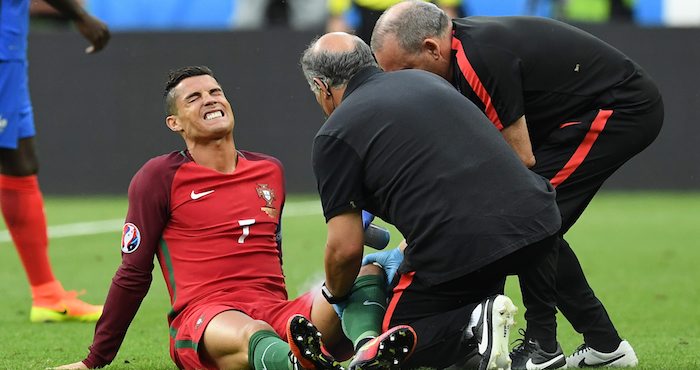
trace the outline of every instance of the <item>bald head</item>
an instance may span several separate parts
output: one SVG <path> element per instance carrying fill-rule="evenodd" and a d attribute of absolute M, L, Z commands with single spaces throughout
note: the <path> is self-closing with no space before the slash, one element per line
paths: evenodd
<path fill-rule="evenodd" d="M 440 38 L 448 36 L 451 24 L 450 19 L 442 10 L 432 3 L 416 0 L 400 2 L 386 10 L 376 23 L 373 32 L 371 42 L 371 49 L 375 52 L 382 50 L 387 42 L 397 43 L 400 48 L 409 53 L 416 53 L 420 51 L 423 41 L 428 38 Z"/>
<path fill-rule="evenodd" d="M 356 44 L 359 38 L 356 36 L 343 32 L 332 32 L 324 35 L 317 39 L 314 45 L 314 52 L 325 51 L 336 53 L 348 52 L 353 50 L 356 48 Z"/>
<path fill-rule="evenodd" d="M 313 91 L 318 88 L 312 79 L 318 78 L 330 87 L 338 87 L 346 84 L 362 68 L 370 66 L 376 66 L 376 62 L 368 45 L 357 36 L 341 32 L 332 32 L 324 35 L 312 42 L 303 54 L 300 62 L 305 76 Z"/>

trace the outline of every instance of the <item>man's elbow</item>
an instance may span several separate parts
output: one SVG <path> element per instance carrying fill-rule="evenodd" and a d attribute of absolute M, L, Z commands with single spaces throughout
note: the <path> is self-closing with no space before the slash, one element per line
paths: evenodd
<path fill-rule="evenodd" d="M 359 246 L 354 243 L 350 243 L 346 242 L 344 243 L 335 243 L 327 245 L 327 256 L 330 260 L 340 264 L 345 264 L 350 263 L 361 260 L 363 255 L 363 249 L 361 243 Z"/>
<path fill-rule="evenodd" d="M 529 155 L 531 156 L 521 157 L 521 159 L 527 168 L 531 168 L 535 166 L 536 162 L 534 155 Z"/>
<path fill-rule="evenodd" d="M 327 261 L 337 265 L 345 266 L 346 265 L 353 265 L 358 261 L 362 260 L 363 249 L 361 243 L 358 247 L 357 243 L 343 242 L 345 243 L 330 243 L 326 245 L 326 257 Z"/>

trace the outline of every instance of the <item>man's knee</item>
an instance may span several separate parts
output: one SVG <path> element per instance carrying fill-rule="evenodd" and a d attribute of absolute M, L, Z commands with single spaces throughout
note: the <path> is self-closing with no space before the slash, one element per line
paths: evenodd
<path fill-rule="evenodd" d="M 274 331 L 273 327 L 264 321 L 258 320 L 253 320 L 242 327 L 242 332 L 245 338 L 249 340 L 252 335 L 257 332 L 262 331 Z"/>
<path fill-rule="evenodd" d="M 360 272 L 359 270 L 358 276 L 379 275 L 383 275 L 384 273 L 382 268 L 381 267 L 374 264 L 369 264 L 361 267 Z"/>
<path fill-rule="evenodd" d="M 251 337 L 257 332 L 274 330 L 269 324 L 263 321 L 250 319 L 244 320 L 240 320 L 241 314 L 231 311 L 218 315 L 211 321 L 205 330 L 202 345 L 202 352 L 211 362 L 216 363 L 219 368 L 243 368 L 247 367 L 249 363 L 248 354 Z"/>
<path fill-rule="evenodd" d="M 16 149 L 0 149 L 0 173 L 11 176 L 30 176 L 38 173 L 39 165 L 37 156 L 35 151 L 33 138 L 21 139 Z"/>

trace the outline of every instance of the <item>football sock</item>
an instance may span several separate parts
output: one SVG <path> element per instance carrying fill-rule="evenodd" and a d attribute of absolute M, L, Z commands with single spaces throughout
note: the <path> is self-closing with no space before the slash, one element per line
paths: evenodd
<path fill-rule="evenodd" d="M 248 356 L 250 365 L 254 369 L 292 369 L 292 365 L 289 359 L 290 348 L 288 343 L 284 342 L 275 332 L 264 330 L 256 332 L 252 335 L 249 341 Z"/>
<path fill-rule="evenodd" d="M 36 175 L 19 177 L 0 175 L 0 206 L 6 223 L 23 265 L 31 286 L 34 287 L 55 281 L 51 268 L 48 255 L 48 242 L 43 200 Z"/>
<path fill-rule="evenodd" d="M 342 323 L 343 330 L 347 337 L 352 340 L 356 350 L 368 340 L 373 338 L 381 334 L 382 321 L 386 310 L 386 279 L 381 275 L 365 275 L 357 278 L 351 290 L 347 305 L 343 312 Z"/>
<path fill-rule="evenodd" d="M 50 307 L 54 305 L 63 297 L 64 293 L 64 289 L 59 281 L 53 281 L 47 283 L 36 286 L 32 286 L 31 289 L 33 301 L 34 306 L 46 307 Z"/>

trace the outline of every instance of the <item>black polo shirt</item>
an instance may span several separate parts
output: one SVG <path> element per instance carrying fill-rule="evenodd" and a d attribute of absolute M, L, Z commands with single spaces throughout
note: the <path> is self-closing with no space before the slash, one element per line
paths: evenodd
<path fill-rule="evenodd" d="M 576 117 L 590 110 L 604 108 L 609 109 L 629 103 L 637 104 L 650 98 L 642 92 L 626 91 L 637 89 L 630 82 L 635 79 L 644 78 L 644 71 L 626 56 L 612 46 L 580 29 L 552 19 L 532 17 L 469 17 L 453 20 L 453 84 L 482 110 L 498 129 L 506 127 L 525 114 L 533 144 L 535 148 L 555 129 L 569 118 Z"/>
<path fill-rule="evenodd" d="M 354 209 L 366 209 L 397 227 L 408 242 L 405 260 L 399 272 L 414 271 L 431 283 L 445 282 L 476 270 L 522 247 L 556 233 L 560 226 L 560 215 L 555 203 L 555 193 L 549 182 L 525 168 L 498 132 L 478 109 L 442 78 L 424 71 L 410 70 L 385 73 L 375 68 L 366 68 L 350 80 L 341 103 L 317 133 L 313 147 L 313 166 L 326 220 Z"/>

